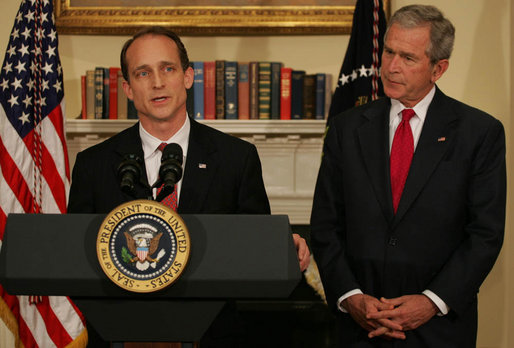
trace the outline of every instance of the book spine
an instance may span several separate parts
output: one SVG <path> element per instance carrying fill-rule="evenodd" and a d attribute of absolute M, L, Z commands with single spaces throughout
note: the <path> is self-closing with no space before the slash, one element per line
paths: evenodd
<path fill-rule="evenodd" d="M 120 119 L 127 119 L 127 107 L 128 99 L 125 94 L 123 88 L 123 83 L 124 79 L 123 78 L 121 69 L 120 68 L 117 72 L 117 84 L 118 88 L 117 101 L 117 118 Z"/>
<path fill-rule="evenodd" d="M 118 97 L 117 99 L 118 91 L 118 85 L 117 81 L 118 77 L 118 71 L 121 69 L 116 67 L 110 67 L 109 70 L 109 119 L 117 119 L 118 113 Z"/>
<path fill-rule="evenodd" d="M 332 75 L 330 74 L 326 74 L 326 78 L 325 97 L 325 108 L 324 119 L 327 119 L 328 117 L 329 112 L 332 99 L 333 92 L 332 89 Z"/>
<path fill-rule="evenodd" d="M 104 71 L 103 76 L 103 85 L 104 83 L 103 92 L 103 103 L 102 118 L 104 119 L 108 119 L 109 117 L 109 110 L 110 100 L 109 102 L 110 91 L 109 82 L 110 84 L 109 72 L 109 68 L 103 68 Z"/>
<path fill-rule="evenodd" d="M 278 62 L 271 62 L 271 88 L 270 93 L 271 93 L 270 116 L 271 119 L 280 119 L 280 81 L 281 69 L 283 64 Z"/>
<path fill-rule="evenodd" d="M 259 97 L 258 93 L 259 85 L 259 71 L 258 62 L 250 62 L 249 67 L 249 77 L 250 81 L 249 88 L 249 101 L 250 115 L 250 119 L 259 119 Z"/>
<path fill-rule="evenodd" d="M 197 62 L 193 62 L 194 74 L 194 82 L 193 86 L 194 92 L 194 119 L 204 119 L 204 63 L 200 61 L 195 61 Z"/>
<path fill-rule="evenodd" d="M 225 119 L 238 119 L 238 98 L 237 91 L 238 93 L 237 78 L 237 62 L 233 61 L 227 62 L 225 64 Z"/>
<path fill-rule="evenodd" d="M 315 109 L 316 87 L 316 75 L 309 75 L 304 75 L 303 94 L 303 107 L 304 119 L 314 119 L 315 113 Z"/>
<path fill-rule="evenodd" d="M 204 119 L 216 119 L 216 111 L 215 107 L 216 103 L 216 75 L 215 64 L 214 60 L 209 62 L 204 62 Z"/>
<path fill-rule="evenodd" d="M 87 119 L 87 109 L 86 90 L 86 77 L 87 76 L 83 75 L 81 77 L 81 119 Z"/>
<path fill-rule="evenodd" d="M 270 119 L 271 97 L 271 63 L 267 62 L 259 62 L 259 81 L 258 85 L 259 115 L 259 119 Z"/>
<path fill-rule="evenodd" d="M 95 71 L 93 70 L 87 70 L 86 73 L 86 111 L 87 119 L 94 119 L 95 117 Z"/>
<path fill-rule="evenodd" d="M 238 66 L 238 119 L 250 119 L 249 90 L 249 63 L 239 63 Z"/>
<path fill-rule="evenodd" d="M 224 119 L 225 117 L 225 75 L 225 62 L 226 61 L 222 60 L 215 61 L 216 67 L 216 119 Z"/>
<path fill-rule="evenodd" d="M 97 67 L 94 72 L 95 72 L 95 85 L 94 83 L 95 89 L 95 119 L 102 119 L 103 117 L 103 97 L 104 95 L 103 90 L 104 86 L 103 79 L 103 68 Z"/>
<path fill-rule="evenodd" d="M 322 73 L 318 73 L 316 76 L 316 81 L 315 104 L 315 119 L 324 119 L 325 109 L 325 91 L 326 79 L 326 75 Z"/>
<path fill-rule="evenodd" d="M 280 92 L 280 118 L 284 120 L 291 119 L 291 78 L 292 68 L 281 68 Z"/>
<path fill-rule="evenodd" d="M 301 71 L 293 70 L 291 76 L 291 119 L 303 119 L 303 80 L 305 75 L 305 71 Z"/>

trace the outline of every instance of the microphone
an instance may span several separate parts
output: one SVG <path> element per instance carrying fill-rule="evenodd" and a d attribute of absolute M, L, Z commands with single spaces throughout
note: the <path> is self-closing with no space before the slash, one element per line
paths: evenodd
<path fill-rule="evenodd" d="M 152 188 L 163 186 L 156 198 L 156 201 L 162 201 L 167 196 L 173 192 L 175 184 L 181 179 L 183 171 L 182 167 L 183 159 L 183 152 L 181 146 L 175 143 L 171 143 L 166 145 L 162 152 L 161 163 L 159 170 L 159 178 Z"/>
<path fill-rule="evenodd" d="M 117 174 L 120 183 L 120 187 L 122 191 L 128 194 L 132 194 L 134 190 L 134 186 L 136 182 L 138 182 L 141 176 L 142 168 L 141 164 L 142 162 L 138 155 L 132 154 L 126 154 L 118 167 Z"/>

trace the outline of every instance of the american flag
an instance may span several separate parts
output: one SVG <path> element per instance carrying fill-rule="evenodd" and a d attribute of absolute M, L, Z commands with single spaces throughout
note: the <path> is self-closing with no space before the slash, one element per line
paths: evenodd
<path fill-rule="evenodd" d="M 64 130 L 62 70 L 58 53 L 58 40 L 54 22 L 52 0 L 23 0 L 16 17 L 0 74 L 0 248 L 8 213 L 65 213 L 70 180 L 68 158 Z M 44 347 L 85 346 L 87 335 L 81 313 L 67 297 L 39 297 L 36 301 L 26 296 L 14 296 L 6 293 L 0 284 L 0 317 L 13 335 L 13 339 L 27 347 Z"/>

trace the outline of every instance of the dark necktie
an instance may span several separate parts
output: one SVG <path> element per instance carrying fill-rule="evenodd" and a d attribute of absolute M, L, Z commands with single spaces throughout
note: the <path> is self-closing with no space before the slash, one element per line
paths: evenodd
<path fill-rule="evenodd" d="M 161 202 L 163 204 L 169 207 L 176 212 L 177 208 L 177 185 L 175 185 L 173 192 L 164 198 Z M 162 152 L 165 147 L 166 147 L 167 143 L 164 142 L 159 145 L 158 149 Z M 164 185 L 163 183 L 158 189 L 157 192 L 157 196 L 159 193 L 162 189 Z"/>
<path fill-rule="evenodd" d="M 412 131 L 409 122 L 411 118 L 416 114 L 412 109 L 404 109 L 402 112 L 402 119 L 396 130 L 393 140 L 390 157 L 390 168 L 391 184 L 394 212 L 396 213 L 398 206 L 404 187 L 411 163 L 414 151 L 414 141 Z"/>

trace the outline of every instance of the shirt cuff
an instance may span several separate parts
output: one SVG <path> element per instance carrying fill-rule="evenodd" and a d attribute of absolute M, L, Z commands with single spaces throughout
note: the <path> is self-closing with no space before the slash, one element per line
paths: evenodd
<path fill-rule="evenodd" d="M 447 315 L 450 309 L 449 307 L 441 298 L 431 291 L 427 289 L 423 291 L 423 294 L 429 298 L 438 308 L 439 309 L 439 313 L 437 313 L 438 316 L 442 316 Z"/>
<path fill-rule="evenodd" d="M 343 308 L 342 303 L 344 300 L 353 295 L 358 294 L 363 294 L 363 292 L 359 289 L 355 289 L 346 293 L 339 298 L 337 302 L 337 309 L 344 313 L 348 313 L 346 309 Z"/>

